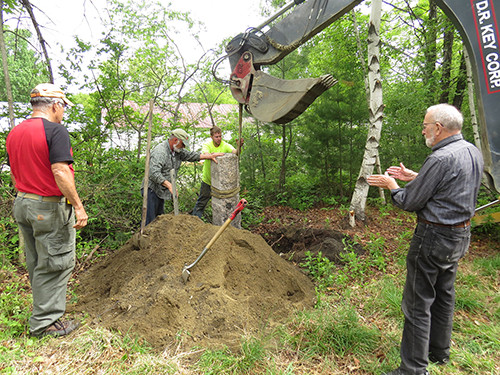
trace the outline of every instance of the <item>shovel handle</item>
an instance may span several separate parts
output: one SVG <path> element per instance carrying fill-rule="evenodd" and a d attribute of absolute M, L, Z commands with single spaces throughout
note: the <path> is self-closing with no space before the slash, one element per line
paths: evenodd
<path fill-rule="evenodd" d="M 183 269 L 182 276 L 184 283 L 186 283 L 189 277 L 189 269 L 196 265 L 219 237 L 226 228 L 236 216 L 239 213 L 244 209 L 248 202 L 244 199 L 241 199 L 231 216 L 224 223 L 213 237 L 205 247 L 202 252 L 194 262 L 190 265 L 186 265 Z"/>

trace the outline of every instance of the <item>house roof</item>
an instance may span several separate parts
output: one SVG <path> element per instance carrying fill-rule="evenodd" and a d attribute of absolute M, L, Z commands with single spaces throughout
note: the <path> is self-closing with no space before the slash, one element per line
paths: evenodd
<path fill-rule="evenodd" d="M 205 103 L 183 103 L 167 102 L 160 105 L 156 105 L 153 110 L 154 114 L 164 119 L 167 126 L 174 119 L 176 111 L 178 114 L 178 121 L 183 125 L 189 125 L 200 128 L 210 128 L 213 126 L 209 110 L 209 106 Z M 215 104 L 210 109 L 216 126 L 220 121 L 232 113 L 237 115 L 239 106 L 236 104 Z M 126 100 L 124 103 L 125 107 L 129 107 L 135 111 L 145 114 L 150 110 L 148 105 L 139 106 L 136 102 Z M 104 121 L 106 112 L 104 108 L 102 113 Z"/>

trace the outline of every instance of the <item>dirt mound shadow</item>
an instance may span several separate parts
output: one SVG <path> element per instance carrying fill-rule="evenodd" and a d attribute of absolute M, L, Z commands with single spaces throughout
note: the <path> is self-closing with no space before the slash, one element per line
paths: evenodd
<path fill-rule="evenodd" d="M 130 239 L 124 246 L 80 276 L 79 303 L 67 308 L 76 312 L 88 313 L 95 323 L 124 333 L 128 332 L 140 334 L 156 349 L 162 350 L 171 345 L 178 345 L 181 339 L 183 349 L 196 345 L 218 349 L 223 345 L 237 348 L 242 334 L 259 330 L 264 326 L 272 327 L 285 321 L 295 309 L 311 308 L 315 302 L 314 285 L 300 270 L 278 256 L 260 236 L 229 226 L 197 265 L 193 266 L 188 283 L 183 284 L 181 276 L 183 266 L 194 261 L 220 227 L 204 223 L 193 215 L 162 215 L 145 228 L 144 234 L 148 236 L 150 244 L 147 248 L 138 249 Z"/>
<path fill-rule="evenodd" d="M 365 252 L 361 245 L 355 242 L 350 236 L 334 230 L 322 228 L 312 228 L 314 227 L 305 228 L 294 226 L 285 226 L 278 229 L 266 236 L 266 240 L 278 254 L 288 254 L 286 258 L 299 263 L 305 258 L 305 254 L 308 250 L 315 257 L 320 251 L 322 255 L 338 265 L 342 265 L 344 262 L 341 255 L 351 250 L 359 256 L 364 254 Z"/>

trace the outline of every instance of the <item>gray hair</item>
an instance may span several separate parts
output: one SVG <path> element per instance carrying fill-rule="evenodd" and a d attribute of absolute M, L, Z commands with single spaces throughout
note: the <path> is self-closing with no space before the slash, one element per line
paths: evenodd
<path fill-rule="evenodd" d="M 30 101 L 31 104 L 33 109 L 41 110 L 45 110 L 52 106 L 54 102 L 63 104 L 64 103 L 61 99 L 49 97 L 32 97 Z"/>
<path fill-rule="evenodd" d="M 453 131 L 461 131 L 463 123 L 463 117 L 459 110 L 455 107 L 448 104 L 443 103 L 432 106 L 427 109 L 427 113 L 432 112 L 432 116 L 434 121 L 441 123 L 446 129 Z"/>

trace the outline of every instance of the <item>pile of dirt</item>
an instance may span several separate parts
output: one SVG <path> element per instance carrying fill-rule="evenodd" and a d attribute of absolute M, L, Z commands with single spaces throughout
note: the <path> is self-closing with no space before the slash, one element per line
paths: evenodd
<path fill-rule="evenodd" d="M 182 347 L 187 348 L 196 345 L 213 348 L 224 346 L 237 349 L 241 335 L 283 323 L 297 309 L 311 308 L 315 302 L 314 285 L 300 270 L 276 254 L 261 236 L 229 226 L 197 265 L 192 268 L 189 281 L 184 285 L 181 275 L 184 264 L 193 262 L 220 227 L 204 223 L 193 215 L 162 215 L 145 228 L 144 234 L 148 236 L 149 246 L 138 248 L 132 239 L 118 250 L 80 276 L 78 293 L 80 298 L 76 305 L 68 306 L 68 310 L 89 314 L 93 322 L 124 333 L 136 333 L 142 336 L 156 349 L 163 350 L 170 345 L 178 345 L 179 338 L 183 339 Z"/>

